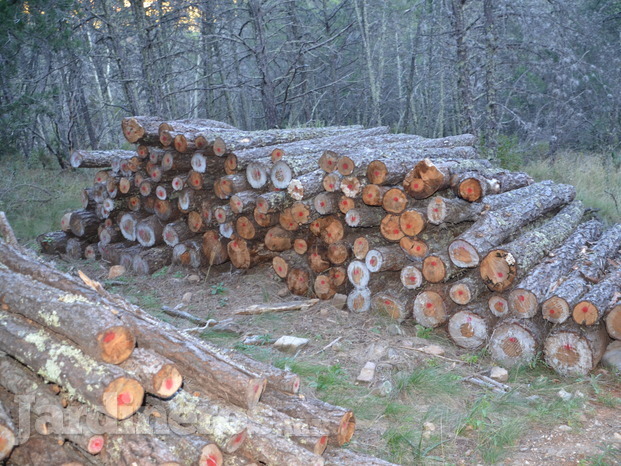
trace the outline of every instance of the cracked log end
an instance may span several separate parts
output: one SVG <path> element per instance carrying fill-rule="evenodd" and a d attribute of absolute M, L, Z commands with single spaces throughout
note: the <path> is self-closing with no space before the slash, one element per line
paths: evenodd
<path fill-rule="evenodd" d="M 458 191 L 458 196 L 465 200 L 470 202 L 474 202 L 480 200 L 483 195 L 483 190 L 480 181 L 475 178 L 466 178 L 459 184 Z"/>
<path fill-rule="evenodd" d="M 471 268 L 479 265 L 480 259 L 479 254 L 473 246 L 466 241 L 458 239 L 450 243 L 448 251 L 451 260 L 457 267 L 466 268 Z"/>
<path fill-rule="evenodd" d="M 144 395 L 144 391 L 139 382 L 133 379 L 125 377 L 118 377 L 104 389 L 103 398 L 103 405 L 105 410 L 111 417 L 121 420 L 127 418 L 136 412 L 142 403 Z"/>
<path fill-rule="evenodd" d="M 513 315 L 518 318 L 531 318 L 535 316 L 538 310 L 539 305 L 536 297 L 532 292 L 525 289 L 518 288 L 511 291 L 508 297 L 509 308 Z"/>
<path fill-rule="evenodd" d="M 119 364 L 129 358 L 136 344 L 135 337 L 129 328 L 124 326 L 115 326 L 107 329 L 99 334 L 97 338 L 101 351 L 101 357 L 103 361 L 112 364 Z"/>
<path fill-rule="evenodd" d="M 588 301 L 582 301 L 574 306 L 572 314 L 573 320 L 580 325 L 584 325 L 589 326 L 594 325 L 599 319 L 599 315 L 597 307 L 592 303 Z"/>
<path fill-rule="evenodd" d="M 480 269 L 480 275 L 487 287 L 492 291 L 502 292 L 512 285 L 517 276 L 517 264 L 511 253 L 500 249 L 496 249 L 489 252 L 481 262 Z"/>
<path fill-rule="evenodd" d="M 448 320 L 447 309 L 441 295 L 433 291 L 425 291 L 418 294 L 414 302 L 413 309 L 413 316 L 416 322 L 426 327 L 436 328 Z"/>
<path fill-rule="evenodd" d="M 183 381 L 183 377 L 175 366 L 171 364 L 165 364 L 153 377 L 153 388 L 155 393 L 162 398 L 170 398 L 181 386 Z"/>
<path fill-rule="evenodd" d="M 565 322 L 569 318 L 570 314 L 570 308 L 568 304 L 565 299 L 558 297 L 554 296 L 546 301 L 542 305 L 542 314 L 545 319 L 553 323 L 558 324 Z"/>
<path fill-rule="evenodd" d="M 465 305 L 469 303 L 472 299 L 472 294 L 469 287 L 463 283 L 459 283 L 451 286 L 449 290 L 449 296 L 451 300 L 457 304 L 461 305 Z"/>
<path fill-rule="evenodd" d="M 452 339 L 458 346 L 469 349 L 475 349 L 480 347 L 486 342 L 489 335 L 489 328 L 485 319 L 474 313 L 467 311 L 459 311 L 449 319 L 448 330 Z"/>

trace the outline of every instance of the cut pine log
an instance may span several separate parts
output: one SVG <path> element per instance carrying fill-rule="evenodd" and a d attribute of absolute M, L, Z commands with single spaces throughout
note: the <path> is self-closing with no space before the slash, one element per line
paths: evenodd
<path fill-rule="evenodd" d="M 36 434 L 29 437 L 28 440 L 16 447 L 11 455 L 9 464 L 14 465 L 38 465 L 42 464 L 68 466 L 79 466 L 87 464 L 92 460 L 87 458 L 83 453 L 76 448 L 72 446 L 70 442 L 59 442 L 55 436 L 48 436 Z"/>
<path fill-rule="evenodd" d="M 162 246 L 152 247 L 140 252 L 133 257 L 131 269 L 138 275 L 150 275 L 166 266 L 170 265 L 172 261 L 172 248 L 165 245 Z"/>
<path fill-rule="evenodd" d="M 487 303 L 480 303 L 459 310 L 449 318 L 448 327 L 448 331 L 451 338 L 456 345 L 468 349 L 477 349 L 484 345 L 488 340 L 493 329 L 497 319 L 487 310 Z"/>
<path fill-rule="evenodd" d="M 136 378 L 144 388 L 146 392 L 165 399 L 171 397 L 181 386 L 183 379 L 179 371 L 171 361 L 159 355 L 158 353 L 141 348 L 137 348 L 132 353 L 129 359 L 125 360 L 120 367 Z"/>
<path fill-rule="evenodd" d="M 412 308 L 412 313 L 415 321 L 419 324 L 425 327 L 432 328 L 438 327 L 448 321 L 451 310 L 450 303 L 444 298 L 442 294 L 436 291 L 427 290 L 419 293 L 415 299 Z"/>
<path fill-rule="evenodd" d="M 416 289 L 423 285 L 423 277 L 422 273 L 419 268 L 413 265 L 407 265 L 402 268 L 400 275 L 401 282 L 404 288 L 410 290 Z"/>
<path fill-rule="evenodd" d="M 567 275 L 572 265 L 583 256 L 588 244 L 594 242 L 601 235 L 603 227 L 602 222 L 595 220 L 591 220 L 578 226 L 563 244 L 553 251 L 528 273 L 526 277 L 509 293 L 508 301 L 511 312 L 517 317 L 521 315 L 532 318 L 539 310 L 539 304 L 543 302 L 561 278 Z M 557 316 L 552 315 L 553 319 L 557 319 Z M 556 323 L 562 323 L 555 320 Z"/>
<path fill-rule="evenodd" d="M 131 329 L 126 326 L 108 309 L 98 315 L 97 319 L 93 319 L 94 305 L 84 302 L 74 295 L 61 292 L 54 288 L 40 283 L 26 276 L 0 270 L 0 302 L 3 310 L 23 316 L 44 326 L 78 345 L 85 353 L 98 360 L 113 364 L 119 364 L 130 356 L 135 346 L 135 338 Z"/>
<path fill-rule="evenodd" d="M 101 222 L 100 220 L 94 212 L 85 210 L 79 210 L 72 213 L 70 220 L 70 229 L 73 234 L 78 237 L 88 238 L 95 237 L 97 234 L 99 226 Z"/>
<path fill-rule="evenodd" d="M 159 127 L 163 120 L 158 117 L 144 116 L 124 117 L 121 123 L 123 133 L 128 142 L 133 143 L 141 143 L 147 145 L 155 145 L 159 143 Z"/>
<path fill-rule="evenodd" d="M 491 167 L 489 161 L 474 159 L 475 160 L 462 159 L 446 160 L 440 159 L 432 161 L 431 159 L 426 159 L 417 163 L 411 171 L 407 173 L 403 181 L 403 186 L 407 194 L 416 199 L 424 199 L 429 197 L 438 191 L 448 188 L 450 185 L 452 175 L 465 171 Z"/>
<path fill-rule="evenodd" d="M 14 249 L 0 242 L 0 261 L 13 271 L 31 276 L 37 280 L 61 290 L 81 296 L 95 303 L 99 303 L 118 308 L 120 318 L 133 329 L 140 347 L 156 350 L 160 354 L 176 363 L 181 373 L 191 372 L 196 382 L 208 392 L 214 390 L 216 396 L 225 398 L 242 407 L 252 406 L 261 395 L 264 382 L 254 371 L 258 371 L 268 379 L 271 387 L 289 393 L 297 393 L 300 381 L 297 375 L 251 359 L 240 353 L 216 347 L 205 342 L 181 333 L 173 327 L 158 320 L 116 296 L 111 299 L 104 291 L 103 295 L 95 292 L 76 279 L 43 264 L 33 261 Z M 195 371 L 195 367 L 205 367 L 204 371 Z"/>
<path fill-rule="evenodd" d="M 476 299 L 484 291 L 488 289 L 485 284 L 478 276 L 470 275 L 452 284 L 449 290 L 449 296 L 453 302 L 459 305 L 467 305 Z"/>
<path fill-rule="evenodd" d="M 17 431 L 8 410 L 4 406 L 2 401 L 0 398 L 0 461 L 5 460 L 11 453 L 13 449 L 18 443 L 17 436 Z"/>
<path fill-rule="evenodd" d="M 606 332 L 606 327 L 601 323 L 588 328 L 578 327 L 575 323 L 565 324 L 554 329 L 545 340 L 544 348 L 545 362 L 561 375 L 585 376 L 596 367 L 603 355 L 610 340 Z"/>
<path fill-rule="evenodd" d="M 229 260 L 227 247 L 228 241 L 226 238 L 221 237 L 217 231 L 213 230 L 208 230 L 203 234 L 202 241 L 202 248 L 203 254 L 206 259 L 208 265 L 221 265 Z"/>
<path fill-rule="evenodd" d="M 367 288 L 369 283 L 370 277 L 370 272 L 364 262 L 358 261 L 352 261 L 348 266 L 347 273 L 349 281 L 355 288 L 360 289 Z"/>
<path fill-rule="evenodd" d="M 122 158 L 131 158 L 135 156 L 135 152 L 127 150 L 92 151 L 86 150 L 74 150 L 70 156 L 70 165 L 74 168 L 104 168 L 111 167 L 113 158 L 117 157 Z"/>
<path fill-rule="evenodd" d="M 70 235 L 63 231 L 56 231 L 54 232 L 44 233 L 38 236 L 37 237 L 37 242 L 42 252 L 46 254 L 61 254 L 66 252 L 67 241 L 70 237 Z"/>
<path fill-rule="evenodd" d="M 373 273 L 385 271 L 399 271 L 407 265 L 411 264 L 411 262 L 403 252 L 399 245 L 389 245 L 373 249 L 368 252 L 365 259 L 365 264 L 369 272 Z"/>
<path fill-rule="evenodd" d="M 597 282 L 606 269 L 607 257 L 613 256 L 621 245 L 621 224 L 616 224 L 604 232 L 592 249 L 587 252 L 586 256 L 560 285 L 550 292 L 551 296 L 542 305 L 542 313 L 549 321 L 557 323 L 563 322 L 570 317 L 573 309 L 578 302 L 581 296 L 587 292 L 589 283 Z"/>
<path fill-rule="evenodd" d="M 419 261 L 427 255 L 429 250 L 427 244 L 423 241 L 415 237 L 404 236 L 400 239 L 399 244 L 403 252 L 407 255 L 410 260 L 415 261 Z"/>
<path fill-rule="evenodd" d="M 365 205 L 362 205 L 348 211 L 345 216 L 345 221 L 348 226 L 355 228 L 361 227 L 362 228 L 375 227 L 380 225 L 386 214 L 384 210 L 380 207 L 373 207 Z"/>
<path fill-rule="evenodd" d="M 261 263 L 270 261 L 275 257 L 276 253 L 266 249 L 263 242 L 248 242 L 239 236 L 233 235 L 233 236 L 227 245 L 227 250 L 229 258 L 235 267 L 241 269 L 247 269 Z"/>
<path fill-rule="evenodd" d="M 535 357 L 540 350 L 545 336 L 548 331 L 543 319 L 537 318 L 535 319 L 506 319 L 499 322 L 494 329 L 489 344 L 492 359 L 507 367 L 511 367 L 528 363 Z"/>
<path fill-rule="evenodd" d="M 481 262 L 479 271 L 482 278 L 490 290 L 502 292 L 512 285 L 516 280 L 524 277 L 530 269 L 540 262 L 547 254 L 563 242 L 572 232 L 580 222 L 585 210 L 581 201 L 575 201 L 562 209 L 559 213 L 539 227 L 529 231 L 511 242 L 490 251 Z"/>
<path fill-rule="evenodd" d="M 276 391 L 270 391 L 265 393 L 262 403 L 266 404 L 293 418 L 302 420 L 307 424 L 324 432 L 328 432 L 330 445 L 340 446 L 350 441 L 354 433 L 356 424 L 354 413 L 350 410 L 329 404 L 320 400 L 312 398 L 303 398 Z"/>
<path fill-rule="evenodd" d="M 249 191 L 244 191 L 231 196 L 229 203 L 232 212 L 236 214 L 246 214 L 252 212 L 255 208 L 256 205 L 258 209 L 257 200 L 260 194 L 253 190 L 247 190 Z"/>
<path fill-rule="evenodd" d="M 66 255 L 71 259 L 78 260 L 84 258 L 84 254 L 87 247 L 90 243 L 88 240 L 74 237 L 72 237 L 67 240 L 67 244 L 65 250 Z"/>
<path fill-rule="evenodd" d="M 379 314 L 387 316 L 400 323 L 406 319 L 408 312 L 405 304 L 395 293 L 386 292 L 382 292 L 374 295 L 371 300 L 371 310 Z"/>
<path fill-rule="evenodd" d="M 163 240 L 168 246 L 173 247 L 182 242 L 192 237 L 193 233 L 189 228 L 186 220 L 182 219 L 172 223 L 167 224 L 164 228 L 162 234 Z"/>
<path fill-rule="evenodd" d="M 139 221 L 136 226 L 136 239 L 143 247 L 150 247 L 162 244 L 164 242 L 163 233 L 165 225 L 160 221 L 156 215 L 152 215 Z"/>
<path fill-rule="evenodd" d="M 493 194 L 498 194 L 527 186 L 533 183 L 533 179 L 528 174 L 521 172 L 510 172 L 506 170 L 489 169 L 483 170 L 458 173 L 451 181 L 452 188 L 456 195 L 469 202 L 475 202 L 479 201 L 484 197 Z"/>
<path fill-rule="evenodd" d="M 40 374 L 48 381 L 62 386 L 93 408 L 116 419 L 124 419 L 132 415 L 142 404 L 144 391 L 140 384 L 115 365 L 97 362 L 74 347 L 56 340 L 45 330 L 4 311 L 0 311 L 2 317 L 0 321 L 0 349 Z"/>
<path fill-rule="evenodd" d="M 621 266 L 611 267 L 611 268 L 599 283 L 593 285 L 590 289 L 573 308 L 572 313 L 573 320 L 580 325 L 592 326 L 598 323 L 618 302 L 621 297 Z"/>
<path fill-rule="evenodd" d="M 295 200 L 300 200 L 309 199 L 324 191 L 323 180 L 325 173 L 322 169 L 318 169 L 305 174 L 296 179 L 292 179 L 287 187 L 286 187 L 288 195 Z"/>
<path fill-rule="evenodd" d="M 475 267 L 487 253 L 520 228 L 559 206 L 566 204 L 572 201 L 575 195 L 575 189 L 569 185 L 556 184 L 550 181 L 533 184 L 536 189 L 531 196 L 520 198 L 509 206 L 488 212 L 449 245 L 449 254 L 452 262 L 459 267 Z"/>
<path fill-rule="evenodd" d="M 206 258 L 202 252 L 202 242 L 197 239 L 190 239 L 176 245 L 172 250 L 172 254 L 171 263 L 174 265 L 180 265 L 182 266 L 196 269 L 201 267 L 207 263 Z"/>
<path fill-rule="evenodd" d="M 428 256 L 423 260 L 422 267 L 422 273 L 424 278 L 431 283 L 438 283 L 445 282 L 453 278 L 462 271 L 453 265 L 447 255 L 443 254 L 433 254 Z"/>
<path fill-rule="evenodd" d="M 607 314 L 605 318 L 606 328 L 609 335 L 616 340 L 621 340 L 621 304 L 618 304 L 611 309 Z"/>

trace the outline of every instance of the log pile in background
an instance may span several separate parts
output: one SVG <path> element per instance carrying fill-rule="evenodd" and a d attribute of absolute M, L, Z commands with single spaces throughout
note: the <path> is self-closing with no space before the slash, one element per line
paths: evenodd
<path fill-rule="evenodd" d="M 162 464 L 205 465 L 272 464 L 311 465 L 336 464 L 330 458 L 358 457 L 338 448 L 353 437 L 356 419 L 349 410 L 299 396 L 300 380 L 296 375 L 253 360 L 236 352 L 215 347 L 157 320 L 118 296 L 112 295 L 86 276 L 73 277 L 35 259 L 0 239 L 0 444 L 0 458 L 19 464 L 44 457 L 46 451 L 60 462 L 73 461 L 82 464 Z M 72 432 L 61 420 L 79 408 L 83 421 L 72 425 L 86 430 Z M 30 426 L 24 426 L 24 400 L 30 399 Z M 388 464 L 374 458 L 365 458 L 371 464 Z M 33 435 L 29 439 L 21 437 L 29 428 Z"/>
<path fill-rule="evenodd" d="M 83 209 L 64 218 L 62 224 L 74 237 L 58 231 L 42 239 L 42 249 L 94 256 L 130 267 L 138 273 L 149 273 L 171 262 L 196 268 L 231 261 L 236 268 L 248 268 L 271 261 L 275 274 L 284 279 L 291 293 L 329 299 L 338 292 L 348 294 L 349 309 L 360 312 L 375 309 L 400 321 L 412 317 L 421 325 L 437 327 L 445 324 L 456 344 L 471 349 L 489 343 L 494 358 L 507 365 L 524 362 L 545 346 L 549 363 L 562 373 L 583 373 L 595 365 L 580 362 L 568 369 L 556 363 L 555 350 L 547 343 L 550 321 L 560 323 L 571 314 L 588 341 L 588 326 L 608 325 L 610 335 L 618 319 L 618 293 L 611 292 L 618 283 L 614 262 L 619 246 L 619 226 L 613 226 L 591 250 L 603 227 L 598 222 L 583 223 L 584 207 L 574 200 L 575 188 L 547 181 L 534 183 L 528 175 L 495 168 L 488 161 L 479 159 L 470 134 L 432 140 L 405 134 L 387 134 L 387 128 L 345 127 L 244 132 L 209 121 L 166 122 L 149 116 L 124 119 L 123 128 L 127 140 L 138 144 L 136 155 L 110 159 L 111 169 L 98 172 L 93 187 L 85 191 Z M 80 156 L 92 166 L 105 156 L 85 153 Z"/>

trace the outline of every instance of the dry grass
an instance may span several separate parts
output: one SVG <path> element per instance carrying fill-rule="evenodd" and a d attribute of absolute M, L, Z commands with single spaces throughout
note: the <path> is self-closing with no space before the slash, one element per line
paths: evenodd
<path fill-rule="evenodd" d="M 93 170 L 74 170 L 44 169 L 37 161 L 25 162 L 6 161 L 0 162 L 0 211 L 5 211 L 18 238 L 24 242 L 28 242 L 41 233 L 58 230 L 60 226 L 60 219 L 65 212 L 81 208 L 81 190 L 92 184 Z"/>
<path fill-rule="evenodd" d="M 535 161 L 526 164 L 523 168 L 537 180 L 550 179 L 560 182 L 575 185 L 577 192 L 577 197 L 583 201 L 587 207 L 598 209 L 601 216 L 609 222 L 621 222 L 621 162 L 613 157 L 602 154 L 575 152 L 563 152 L 558 154 L 553 158 Z"/>

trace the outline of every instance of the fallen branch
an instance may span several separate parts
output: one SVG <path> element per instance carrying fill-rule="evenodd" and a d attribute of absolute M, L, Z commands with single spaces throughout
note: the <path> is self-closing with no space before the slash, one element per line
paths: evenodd
<path fill-rule="evenodd" d="M 253 305 L 243 309 L 233 312 L 233 315 L 258 315 L 273 312 L 281 312 L 297 310 L 304 311 L 319 302 L 319 299 L 311 299 L 306 301 L 298 301 L 275 304 L 276 305 L 261 304 Z"/>
<path fill-rule="evenodd" d="M 210 325 L 215 325 L 214 320 L 212 319 L 206 320 L 197 316 L 195 316 L 187 312 L 179 310 L 165 306 L 163 306 L 162 310 L 164 313 L 173 317 L 181 318 L 200 326 L 205 326 L 205 328 Z"/>
<path fill-rule="evenodd" d="M 311 354 L 310 356 L 315 356 L 330 348 L 331 347 L 343 338 L 341 337 L 343 336 L 339 336 L 321 349 L 316 352 Z"/>

